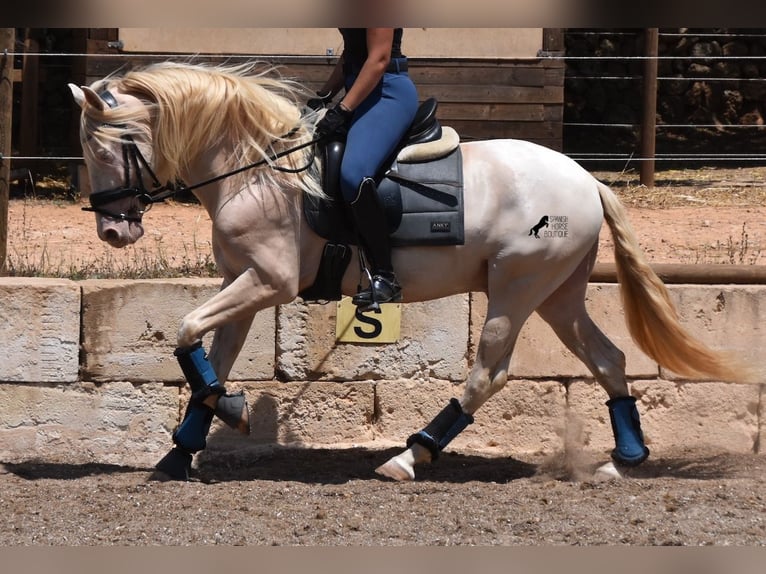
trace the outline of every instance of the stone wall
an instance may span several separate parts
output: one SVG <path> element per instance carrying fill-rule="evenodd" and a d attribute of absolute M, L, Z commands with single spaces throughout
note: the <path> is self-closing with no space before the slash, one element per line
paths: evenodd
<path fill-rule="evenodd" d="M 184 411 L 189 396 L 173 354 L 178 319 L 219 289 L 216 279 L 185 279 L 137 281 L 95 280 L 78 282 L 48 279 L 0 278 L 0 341 L 5 355 L 0 367 L 0 461 L 57 460 L 152 466 L 170 448 L 172 433 Z M 398 342 L 385 346 L 335 343 L 335 305 L 294 303 L 262 312 L 256 318 L 249 339 L 232 372 L 229 390 L 244 389 L 251 409 L 252 433 L 247 438 L 214 423 L 207 449 L 241 450 L 275 444 L 341 448 L 351 446 L 381 448 L 403 444 L 409 434 L 421 428 L 454 396 L 459 396 L 470 367 L 486 309 L 486 298 L 480 293 L 403 306 L 401 336 Z M 606 453 L 613 446 L 604 392 L 536 315 L 524 328 L 513 359 L 511 381 L 476 414 L 476 421 L 452 443 L 451 448 L 495 455 L 560 452 L 574 431 L 583 448 Z M 679 446 L 707 446 L 735 452 L 758 453 L 766 442 L 766 384 L 744 385 L 681 381 L 662 371 L 632 344 L 624 326 L 617 285 L 593 282 L 589 289 L 587 305 L 597 324 L 625 351 L 632 394 L 638 397 L 648 445 L 656 452 Z M 766 335 L 760 327 L 761 305 L 766 303 L 766 286 L 672 285 L 670 289 L 688 329 L 712 346 L 732 349 L 759 366 L 766 355 Z"/>

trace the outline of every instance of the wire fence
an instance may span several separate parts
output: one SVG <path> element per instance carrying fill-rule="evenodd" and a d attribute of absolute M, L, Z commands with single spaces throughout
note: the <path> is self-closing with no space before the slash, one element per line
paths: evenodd
<path fill-rule="evenodd" d="M 564 60 L 566 65 L 563 137 L 565 154 L 589 166 L 628 166 L 648 161 L 657 162 L 659 167 L 697 167 L 701 165 L 752 165 L 766 163 L 766 30 L 754 29 L 744 31 L 700 30 L 659 30 L 657 56 L 647 56 L 644 30 L 567 30 Z M 656 61 L 657 71 L 656 145 L 652 157 L 642 157 L 639 152 L 643 110 L 644 68 L 650 58 Z"/>
<path fill-rule="evenodd" d="M 766 163 L 766 30 L 721 32 L 707 30 L 659 31 L 660 54 L 655 56 L 660 72 L 658 76 L 657 145 L 653 157 L 640 157 L 639 136 L 642 124 L 640 104 L 644 79 L 642 68 L 648 57 L 643 53 L 642 30 L 588 30 L 570 29 L 565 31 L 566 49 L 563 54 L 542 54 L 541 58 L 563 61 L 565 66 L 562 133 L 563 152 L 586 166 L 624 167 L 650 160 L 676 166 L 731 164 L 749 165 Z M 93 57 L 93 54 L 61 51 L 20 51 L 5 54 L 19 62 L 26 56 L 70 62 L 76 59 Z M 63 147 L 38 155 L 11 155 L 11 162 L 81 162 L 82 157 L 61 152 Z M 213 58 L 234 61 L 253 58 L 247 54 L 200 54 L 188 54 L 193 59 Z M 141 54 L 141 58 L 159 59 L 184 57 L 177 53 Z M 98 54 L 99 58 L 129 59 L 135 54 Z M 294 60 L 301 56 L 285 55 Z M 268 56 L 275 61 L 280 56 Z"/>

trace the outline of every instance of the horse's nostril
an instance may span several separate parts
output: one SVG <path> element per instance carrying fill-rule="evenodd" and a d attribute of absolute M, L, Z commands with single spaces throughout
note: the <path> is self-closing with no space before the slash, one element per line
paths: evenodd
<path fill-rule="evenodd" d="M 103 231 L 103 237 L 104 241 L 111 243 L 119 240 L 119 233 L 114 229 L 110 228 Z"/>

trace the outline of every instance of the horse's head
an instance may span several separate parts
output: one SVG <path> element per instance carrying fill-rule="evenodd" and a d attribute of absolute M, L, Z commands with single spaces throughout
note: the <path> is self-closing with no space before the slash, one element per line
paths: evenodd
<path fill-rule="evenodd" d="M 307 91 L 291 83 L 259 73 L 254 66 L 208 66 L 168 62 L 160 62 L 99 81 L 88 87 L 69 85 L 75 100 L 81 108 L 80 137 L 91 186 L 90 206 L 84 209 L 96 212 L 99 237 L 114 247 L 131 245 L 143 235 L 142 215 L 151 205 L 175 194 L 173 187 L 159 182 L 194 181 L 184 190 L 193 191 L 203 201 L 208 196 L 212 206 L 224 187 L 234 194 L 246 186 L 264 186 L 275 189 L 300 190 L 315 196 L 324 196 L 315 169 L 318 163 L 311 147 L 311 127 L 296 103 L 303 100 Z"/>
<path fill-rule="evenodd" d="M 90 206 L 83 209 L 95 212 L 99 238 L 117 249 L 134 243 L 143 236 L 142 216 L 151 206 L 156 192 L 163 190 L 150 166 L 152 154 L 150 139 L 149 116 L 144 104 L 136 97 L 113 90 L 104 90 L 99 93 L 89 87 L 79 87 L 69 84 L 75 100 L 82 109 L 80 138 L 91 187 Z"/>

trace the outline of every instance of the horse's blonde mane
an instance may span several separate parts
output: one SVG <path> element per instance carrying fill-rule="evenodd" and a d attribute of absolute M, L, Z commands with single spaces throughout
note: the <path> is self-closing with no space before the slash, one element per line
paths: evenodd
<path fill-rule="evenodd" d="M 180 180 L 202 155 L 219 146 L 227 146 L 228 154 L 224 170 L 232 170 L 269 157 L 275 153 L 310 140 L 312 136 L 311 117 L 301 117 L 300 102 L 305 100 L 307 90 L 295 82 L 279 78 L 274 67 L 257 70 L 254 64 L 232 66 L 161 62 L 101 80 L 90 86 L 97 91 L 108 86 L 141 99 L 145 106 L 121 106 L 101 112 L 88 105 L 83 114 L 83 129 L 96 137 L 123 137 L 127 132 L 135 135 L 137 141 L 151 141 L 153 168 L 162 181 Z M 303 190 L 312 195 L 323 195 L 313 164 L 311 169 L 293 175 L 267 168 L 249 170 L 238 176 L 240 182 L 256 179 L 256 183 Z M 311 146 L 274 161 L 269 159 L 268 163 L 289 169 L 299 168 L 313 162 Z"/>

